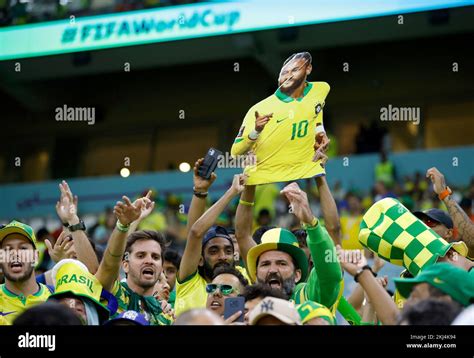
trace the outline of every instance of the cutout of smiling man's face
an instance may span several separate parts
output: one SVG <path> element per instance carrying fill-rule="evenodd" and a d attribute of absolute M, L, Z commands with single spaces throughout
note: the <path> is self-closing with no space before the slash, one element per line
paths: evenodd
<path fill-rule="evenodd" d="M 291 94 L 295 90 L 305 81 L 307 77 L 312 71 L 312 66 L 307 59 L 303 58 L 294 58 L 285 65 L 282 68 L 279 75 L 278 82 L 281 91 L 287 94 Z"/>

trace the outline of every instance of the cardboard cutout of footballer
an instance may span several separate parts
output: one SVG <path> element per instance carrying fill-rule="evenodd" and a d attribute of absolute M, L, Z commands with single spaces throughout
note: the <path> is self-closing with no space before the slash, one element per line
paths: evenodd
<path fill-rule="evenodd" d="M 325 155 L 329 142 L 323 126 L 323 107 L 331 86 L 325 82 L 307 82 L 306 78 L 312 71 L 312 57 L 307 51 L 291 55 L 284 63 L 278 79 L 279 87 L 275 93 L 250 108 L 243 121 L 242 125 L 231 149 L 232 156 L 243 155 L 251 153 L 255 155 L 253 164 L 246 167 L 245 172 L 249 177 L 246 185 L 254 185 L 278 182 L 284 182 L 320 176 L 325 174 L 324 164 L 327 159 Z"/>

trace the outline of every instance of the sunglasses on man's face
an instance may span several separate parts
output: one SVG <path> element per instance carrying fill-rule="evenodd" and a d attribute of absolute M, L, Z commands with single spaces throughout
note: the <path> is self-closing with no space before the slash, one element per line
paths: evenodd
<path fill-rule="evenodd" d="M 440 223 L 429 218 L 425 218 L 424 220 L 423 218 L 423 221 L 427 226 L 431 228 L 436 226 L 440 224 Z"/>
<path fill-rule="evenodd" d="M 209 294 L 211 294 L 215 293 L 218 288 L 222 294 L 222 295 L 226 296 L 232 294 L 230 293 L 234 292 L 234 288 L 230 285 L 224 284 L 207 284 L 206 288 L 206 292 Z"/>

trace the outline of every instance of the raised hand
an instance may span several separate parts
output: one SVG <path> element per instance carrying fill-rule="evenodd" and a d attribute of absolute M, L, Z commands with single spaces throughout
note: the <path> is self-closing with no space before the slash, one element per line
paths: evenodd
<path fill-rule="evenodd" d="M 70 258 L 74 258 L 76 255 L 74 248 L 74 244 L 72 238 L 67 230 L 63 230 L 53 246 L 49 239 L 45 239 L 45 245 L 47 246 L 48 252 L 52 260 L 56 263 L 63 259 Z"/>
<path fill-rule="evenodd" d="M 257 132 L 261 132 L 264 128 L 268 122 L 269 122 L 273 115 L 273 113 L 268 114 L 264 115 L 259 115 L 258 111 L 256 111 L 255 114 L 256 119 L 255 124 L 255 129 Z"/>
<path fill-rule="evenodd" d="M 148 216 L 153 212 L 155 206 L 155 202 L 150 199 L 152 194 L 152 190 L 149 190 L 145 197 L 139 198 L 134 201 L 133 205 L 137 206 L 139 201 L 143 202 L 142 203 L 141 208 L 141 212 L 139 217 L 138 220 L 142 220 Z"/>
<path fill-rule="evenodd" d="M 338 257 L 342 268 L 352 276 L 356 275 L 357 271 L 361 268 L 367 265 L 367 260 L 364 255 L 363 251 L 359 250 L 343 250 L 339 244 L 336 247 Z"/>
<path fill-rule="evenodd" d="M 226 319 L 225 318 L 224 324 L 227 325 L 245 325 L 245 323 L 243 322 L 236 322 L 237 319 L 241 316 L 243 312 L 241 311 L 237 311 Z"/>
<path fill-rule="evenodd" d="M 63 180 L 59 185 L 60 193 L 60 200 L 56 204 L 56 211 L 58 216 L 63 223 L 67 223 L 71 224 L 72 221 L 78 221 L 73 223 L 79 223 L 77 215 L 78 209 L 78 197 L 73 195 L 66 181 Z"/>
<path fill-rule="evenodd" d="M 158 299 L 160 302 L 161 308 L 164 314 L 166 314 L 170 316 L 174 319 L 176 318 L 175 315 L 174 310 L 171 305 L 167 301 L 163 300 L 160 301 L 159 299 Z"/>
<path fill-rule="evenodd" d="M 248 176 L 244 174 L 236 174 L 234 176 L 232 184 L 230 190 L 232 190 L 235 195 L 239 194 L 243 192 Z"/>
<path fill-rule="evenodd" d="M 330 143 L 330 140 L 325 132 L 318 132 L 315 137 L 315 141 L 314 148 L 315 152 L 319 150 L 323 152 L 324 153 L 326 153 Z"/>
<path fill-rule="evenodd" d="M 281 194 L 285 195 L 291 205 L 293 214 L 303 223 L 309 224 L 314 220 L 314 215 L 311 210 L 306 192 L 300 189 L 300 188 L 296 182 L 294 182 L 284 187 L 281 191 Z"/>
<path fill-rule="evenodd" d="M 374 258 L 373 271 L 376 273 L 380 271 L 384 266 L 386 262 L 386 261 L 382 259 L 376 254 L 374 254 Z"/>
<path fill-rule="evenodd" d="M 321 160 L 322 165 L 324 166 L 328 159 L 326 155 L 330 142 L 330 140 L 327 136 L 325 132 L 320 132 L 316 134 L 314 147 L 315 153 L 313 158 L 313 162 L 315 162 L 319 160 Z"/>
<path fill-rule="evenodd" d="M 114 213 L 121 224 L 127 226 L 131 223 L 139 218 L 142 212 L 143 200 L 136 200 L 133 204 L 127 196 L 122 196 L 123 201 L 118 201 L 114 208 Z"/>
<path fill-rule="evenodd" d="M 217 177 L 215 173 L 211 173 L 211 177 L 209 179 L 205 179 L 199 176 L 198 174 L 198 170 L 199 168 L 202 164 L 205 158 L 201 158 L 196 161 L 193 169 L 194 171 L 193 179 L 194 185 L 194 190 L 200 192 L 207 192 L 209 188 L 216 179 Z"/>
<path fill-rule="evenodd" d="M 318 162 L 316 161 L 321 160 L 321 165 L 323 166 L 327 163 L 328 159 L 328 156 L 320 149 L 316 151 L 313 157 L 313 162 Z"/>
<path fill-rule="evenodd" d="M 446 184 L 444 176 L 436 167 L 431 167 L 433 168 L 428 169 L 426 175 L 426 177 L 430 179 L 433 184 L 433 189 L 435 193 L 439 195 L 441 193 L 446 189 Z"/>

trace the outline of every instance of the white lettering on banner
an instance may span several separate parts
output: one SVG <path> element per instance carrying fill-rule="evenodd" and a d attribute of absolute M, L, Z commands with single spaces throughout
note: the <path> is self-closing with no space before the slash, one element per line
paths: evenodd
<path fill-rule="evenodd" d="M 102 40 L 130 38 L 140 38 L 148 35 L 159 34 L 165 32 L 174 32 L 178 33 L 184 30 L 192 30 L 218 28 L 222 28 L 226 31 L 230 31 L 240 17 L 240 12 L 236 11 L 232 11 L 225 13 L 215 13 L 212 9 L 207 9 L 201 12 L 196 11 L 186 18 L 186 14 L 181 14 L 176 18 L 151 17 L 139 18 L 136 17 L 124 18 L 120 21 L 115 21 L 87 23 L 82 25 L 78 22 L 76 26 L 70 26 L 63 31 L 61 43 L 66 44 L 76 42 L 87 43 L 99 42 Z"/>
<path fill-rule="evenodd" d="M 360 0 L 357 7 L 347 6 L 346 0 L 332 0 L 324 4 L 324 11 L 307 11 L 314 7 L 316 0 L 291 0 L 291 14 L 289 19 L 288 6 L 278 6 L 274 0 L 248 0 L 213 3 L 200 3 L 165 7 L 161 8 L 77 18 L 0 28 L 0 43 L 2 47 L 0 54 L 0 60 L 16 59 L 64 53 L 152 43 L 264 30 L 293 26 L 297 26 L 397 14 L 401 14 L 470 5 L 474 4 L 474 0 L 414 0 L 401 2 L 387 1 Z"/>

